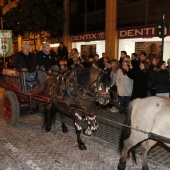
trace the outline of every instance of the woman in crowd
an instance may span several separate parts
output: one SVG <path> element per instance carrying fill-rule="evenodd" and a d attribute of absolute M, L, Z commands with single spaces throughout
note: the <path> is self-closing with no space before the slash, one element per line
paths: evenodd
<path fill-rule="evenodd" d="M 126 114 L 128 105 L 129 103 L 132 92 L 133 86 L 133 80 L 128 77 L 127 74 L 127 73 L 129 69 L 128 64 L 129 66 L 129 62 L 125 60 L 125 61 L 122 62 L 122 68 L 117 71 L 116 86 L 117 84 L 117 91 L 120 101 L 119 110 L 122 114 L 122 112 Z"/>
<path fill-rule="evenodd" d="M 149 70 L 149 63 L 147 61 L 143 60 L 139 62 L 139 70 L 134 69 L 130 63 L 130 68 L 132 68 L 127 72 L 127 76 L 132 79 L 134 80 L 132 96 L 131 98 L 132 100 L 136 98 L 143 98 L 147 96 L 148 87 L 149 73 L 148 68 Z"/>
<path fill-rule="evenodd" d="M 169 90 L 170 86 L 169 81 L 169 76 L 166 66 L 166 62 L 164 61 L 160 61 L 158 65 L 159 67 L 159 69 L 155 70 L 152 75 L 152 78 L 154 82 L 155 86 L 155 91 L 157 96 L 164 96 L 169 97 Z"/>
<path fill-rule="evenodd" d="M 152 79 L 153 75 L 151 74 L 155 73 L 153 72 L 159 69 L 158 65 L 159 61 L 159 58 L 157 57 L 153 57 L 150 64 L 149 72 L 149 76 L 148 89 L 148 96 L 155 96 L 156 95 L 155 92 L 155 86 Z"/>

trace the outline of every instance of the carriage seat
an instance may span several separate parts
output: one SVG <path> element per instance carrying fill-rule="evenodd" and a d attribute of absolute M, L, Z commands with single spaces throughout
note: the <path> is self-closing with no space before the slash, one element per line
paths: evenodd
<path fill-rule="evenodd" d="M 2 74 L 5 75 L 11 76 L 18 77 L 20 72 L 15 69 L 5 68 L 2 70 Z"/>

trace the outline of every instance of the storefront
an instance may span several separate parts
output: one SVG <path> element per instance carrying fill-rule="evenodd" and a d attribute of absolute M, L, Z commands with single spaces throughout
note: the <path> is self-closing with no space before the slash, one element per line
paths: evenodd
<path fill-rule="evenodd" d="M 118 34 L 119 44 L 118 53 L 119 55 L 122 50 L 126 51 L 129 56 L 130 54 L 135 52 L 138 54 L 142 53 L 140 52 L 146 52 L 148 55 L 152 51 L 154 50 L 157 55 L 161 52 L 162 39 L 156 36 L 156 31 L 155 26 L 151 26 L 151 27 L 140 28 L 136 28 L 124 29 L 118 30 Z M 168 61 L 166 60 L 170 58 L 170 32 L 168 29 L 168 37 L 167 35 L 164 39 L 164 47 L 163 56 L 163 60 Z"/>
<path fill-rule="evenodd" d="M 99 32 L 95 33 L 90 33 L 86 34 L 74 35 L 71 36 L 72 48 L 77 48 L 78 52 L 79 52 L 80 56 L 83 56 L 87 58 L 90 55 L 94 55 L 95 53 L 99 54 L 99 57 L 102 57 L 102 53 L 105 52 L 105 33 L 103 32 Z"/>

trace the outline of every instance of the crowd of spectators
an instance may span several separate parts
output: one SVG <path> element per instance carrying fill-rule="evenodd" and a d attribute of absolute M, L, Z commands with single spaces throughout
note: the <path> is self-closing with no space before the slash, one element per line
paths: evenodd
<path fill-rule="evenodd" d="M 170 89 L 170 59 L 166 62 L 156 56 L 153 56 L 149 58 L 145 52 L 141 52 L 141 54 L 132 53 L 131 56 L 127 55 L 126 51 L 121 51 L 119 60 L 115 59 L 111 60 L 104 52 L 101 57 L 97 54 L 91 55 L 89 57 L 85 58 L 81 56 L 76 48 L 72 49 L 70 54 L 69 54 L 65 45 L 61 42 L 56 53 L 50 49 L 50 44 L 44 44 L 42 50 L 38 52 L 37 51 L 33 53 L 29 52 L 30 46 L 28 45 L 22 45 L 22 51 L 10 57 L 6 58 L 6 67 L 19 69 L 28 68 L 24 71 L 33 72 L 38 68 L 39 69 L 38 73 L 41 77 L 38 77 L 40 84 L 43 84 L 46 80 L 47 74 L 51 74 L 56 71 L 62 70 L 67 71 L 75 67 L 82 69 L 88 67 L 99 68 L 103 70 L 107 74 L 110 79 L 110 92 L 114 105 L 111 109 L 111 112 L 115 112 L 119 111 L 126 114 L 128 105 L 131 100 L 138 98 L 144 98 L 148 96 L 158 95 L 159 96 L 165 96 L 169 97 Z M 4 64 L 4 60 L 0 60 L 0 67 Z M 35 56 L 36 60 L 33 59 Z"/>

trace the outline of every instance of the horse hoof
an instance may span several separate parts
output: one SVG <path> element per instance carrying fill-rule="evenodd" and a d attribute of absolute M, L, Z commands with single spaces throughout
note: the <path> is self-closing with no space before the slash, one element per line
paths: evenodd
<path fill-rule="evenodd" d="M 142 167 L 142 170 L 149 170 L 149 167 L 146 165 Z"/>
<path fill-rule="evenodd" d="M 120 170 L 125 170 L 126 166 L 126 162 L 122 162 L 120 158 L 119 163 L 117 169 Z"/>
<path fill-rule="evenodd" d="M 125 166 L 120 165 L 120 162 L 118 165 L 118 168 L 116 169 L 121 170 L 125 170 Z"/>
<path fill-rule="evenodd" d="M 88 129 L 86 129 L 85 132 L 86 135 L 91 136 L 92 135 L 92 131 Z"/>
<path fill-rule="evenodd" d="M 51 127 L 45 127 L 45 129 L 47 132 L 51 131 Z"/>
<path fill-rule="evenodd" d="M 68 131 L 67 127 L 62 127 L 62 131 L 63 133 L 67 133 Z"/>
<path fill-rule="evenodd" d="M 79 144 L 79 149 L 82 150 L 86 150 L 87 149 L 85 145 L 83 144 Z"/>

